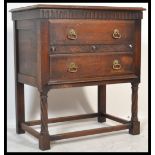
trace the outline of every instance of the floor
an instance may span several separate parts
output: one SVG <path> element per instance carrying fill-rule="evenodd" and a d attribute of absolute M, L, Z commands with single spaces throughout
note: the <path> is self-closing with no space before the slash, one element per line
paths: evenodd
<path fill-rule="evenodd" d="M 66 140 L 51 142 L 51 149 L 44 152 L 147 152 L 148 150 L 148 129 L 147 120 L 140 120 L 141 122 L 141 134 L 135 136 L 128 134 L 128 130 L 119 131 L 111 133 L 105 133 L 101 134 L 82 137 L 78 138 L 74 138 Z M 8 126 L 7 133 L 7 152 L 40 152 L 42 151 L 38 149 L 38 141 L 30 135 L 28 133 L 20 135 L 15 134 L 15 128 Z M 118 124 L 117 123 L 109 120 L 108 119 L 106 123 L 98 123 L 95 118 L 91 119 L 88 119 L 80 121 L 74 121 L 66 123 L 60 123 L 49 125 L 49 130 L 50 134 L 52 134 L 72 131 L 81 130 L 100 127 L 104 127 L 114 125 Z M 39 131 L 39 125 L 34 128 Z"/>

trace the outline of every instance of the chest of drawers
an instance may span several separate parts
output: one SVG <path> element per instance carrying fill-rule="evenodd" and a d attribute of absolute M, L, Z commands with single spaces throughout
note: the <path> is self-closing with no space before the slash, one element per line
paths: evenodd
<path fill-rule="evenodd" d="M 50 148 L 50 141 L 101 133 L 129 129 L 129 133 L 135 135 L 140 133 L 140 123 L 137 117 L 137 111 L 138 85 L 140 81 L 141 37 L 141 26 L 142 12 L 145 8 L 113 7 L 73 6 L 41 5 L 36 5 L 32 6 L 20 8 L 11 10 L 14 27 L 14 45 L 15 49 L 14 55 L 15 59 L 16 95 L 16 130 L 18 134 L 28 132 L 39 139 L 39 148 L 45 150 Z M 98 113 L 88 114 L 48 119 L 47 93 L 51 89 L 84 86 L 88 86 L 90 85 L 98 85 Z M 106 113 L 106 84 L 113 84 L 115 83 L 131 83 L 132 87 L 132 95 L 131 122 L 111 115 Z M 97 117 L 99 122 L 105 122 L 107 117 L 108 118 L 123 124 L 116 126 L 71 132 L 53 135 L 49 135 L 48 128 L 48 123 L 53 123 L 81 119 L 90 118 Z M 29 121 L 25 121 L 24 98 L 24 83 L 38 88 L 40 95 L 41 120 Z M 41 129 L 40 133 L 34 130 L 31 126 L 41 124 Z"/>

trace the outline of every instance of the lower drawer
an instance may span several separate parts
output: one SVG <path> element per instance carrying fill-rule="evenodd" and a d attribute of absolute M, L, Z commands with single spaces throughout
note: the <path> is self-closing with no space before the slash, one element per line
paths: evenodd
<path fill-rule="evenodd" d="M 75 55 L 68 54 L 50 55 L 50 80 L 55 81 L 66 81 L 79 80 L 87 78 L 94 78 L 99 77 L 110 76 L 125 75 L 133 73 L 133 58 L 132 54 L 107 54 L 103 54 L 99 53 L 101 54 L 73 54 Z"/>

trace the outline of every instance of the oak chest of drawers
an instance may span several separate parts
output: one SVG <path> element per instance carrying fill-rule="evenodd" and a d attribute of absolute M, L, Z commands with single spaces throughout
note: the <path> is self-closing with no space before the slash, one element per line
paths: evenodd
<path fill-rule="evenodd" d="M 14 24 L 15 67 L 16 85 L 16 129 L 18 134 L 28 132 L 39 139 L 39 148 L 43 150 L 50 149 L 50 141 L 81 136 L 115 131 L 129 129 L 129 133 L 135 135 L 140 133 L 140 123 L 137 117 L 137 112 L 138 84 L 140 83 L 141 27 L 142 12 L 144 8 L 115 7 L 69 6 L 43 5 L 35 5 L 33 6 L 25 7 L 11 10 Z M 83 86 L 88 86 L 91 85 L 98 85 L 98 113 L 80 115 L 48 119 L 47 109 L 47 94 L 50 89 Z M 127 83 L 127 82 L 132 84 L 132 95 L 131 122 L 111 115 L 106 113 L 106 84 L 123 83 Z M 107 117 L 108 118 L 123 124 L 116 126 L 71 132 L 53 135 L 49 135 L 48 128 L 48 123 L 53 123 L 81 119 L 90 118 L 97 117 L 99 122 L 105 122 Z M 24 84 L 31 85 L 37 87 L 40 93 L 41 120 L 29 121 L 25 121 L 24 98 Z M 40 133 L 34 130 L 31 126 L 41 124 L 41 129 Z"/>

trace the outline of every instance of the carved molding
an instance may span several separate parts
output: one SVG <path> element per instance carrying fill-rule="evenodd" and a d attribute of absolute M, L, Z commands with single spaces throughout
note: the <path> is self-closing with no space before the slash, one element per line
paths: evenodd
<path fill-rule="evenodd" d="M 48 112 L 47 99 L 47 92 L 40 92 L 40 101 L 41 115 L 41 134 L 48 134 L 48 113 L 47 110 Z"/>
<path fill-rule="evenodd" d="M 91 10 L 80 10 L 71 9 L 67 10 L 65 9 L 40 9 L 40 18 L 44 18 L 59 19 L 141 19 L 142 17 L 142 12 L 138 11 L 113 11 Z"/>
<path fill-rule="evenodd" d="M 33 19 L 108 19 L 129 19 L 142 19 L 143 16 L 142 11 L 124 11 L 100 10 L 89 10 L 69 9 L 35 9 L 37 10 L 33 10 L 14 12 L 12 14 L 12 19 L 15 20 Z"/>

